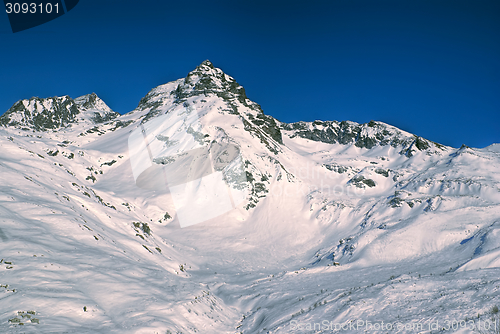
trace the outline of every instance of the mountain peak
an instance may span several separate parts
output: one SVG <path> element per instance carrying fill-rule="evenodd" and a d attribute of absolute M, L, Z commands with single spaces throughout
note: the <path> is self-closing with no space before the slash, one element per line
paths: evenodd
<path fill-rule="evenodd" d="M 204 105 L 212 106 L 208 109 L 224 113 L 242 116 L 245 130 L 253 132 L 257 136 L 264 136 L 254 127 L 258 127 L 278 143 L 282 144 L 281 132 L 274 118 L 263 113 L 260 105 L 247 98 L 245 90 L 235 79 L 213 65 L 209 60 L 205 60 L 184 78 L 152 88 L 140 102 L 136 110 L 145 112 L 141 122 L 146 122 L 152 118 L 177 106 L 195 104 L 200 108 Z M 213 104 L 217 104 L 218 108 L 213 108 Z M 262 137 L 263 142 L 269 141 Z"/>
<path fill-rule="evenodd" d="M 94 93 L 84 95 L 74 99 L 75 104 L 79 106 L 81 110 L 85 110 L 94 109 L 107 112 L 113 112 L 112 109 L 107 106 L 105 102 L 101 99 L 93 92 Z"/>
<path fill-rule="evenodd" d="M 113 112 L 94 92 L 74 99 L 68 96 L 43 98 L 35 97 L 28 99 L 20 100 L 13 105 L 5 114 L 0 117 L 0 125 L 17 127 L 26 130 L 46 131 L 71 126 L 72 123 L 77 123 L 79 117 L 83 120 L 88 119 L 94 123 L 100 123 L 117 117 L 120 114 Z"/>
<path fill-rule="evenodd" d="M 261 107 L 256 103 L 247 98 L 245 90 L 234 78 L 228 75 L 221 69 L 214 66 L 209 60 L 206 60 L 193 70 L 189 72 L 185 79 L 180 82 L 172 93 L 178 103 L 184 102 L 189 98 L 195 96 L 207 96 L 214 95 L 220 98 L 234 108 L 239 104 L 249 108 L 259 114 L 263 113 Z"/>
<path fill-rule="evenodd" d="M 204 66 L 208 67 L 212 69 L 214 69 L 214 67 L 212 63 L 212 62 L 207 59 L 208 60 L 203 61 L 198 67 L 202 67 Z"/>
<path fill-rule="evenodd" d="M 245 90 L 242 86 L 237 83 L 235 79 L 222 71 L 222 69 L 215 67 L 209 60 L 205 60 L 193 70 L 184 78 L 165 84 L 155 87 L 141 100 L 137 109 L 141 110 L 150 109 L 154 111 L 166 103 L 172 102 L 176 104 L 181 104 L 191 97 L 200 96 L 206 97 L 213 95 L 221 98 L 226 102 L 233 104 L 238 102 L 251 109 L 262 113 L 260 106 L 247 98 Z M 173 101 L 170 101 L 170 97 L 173 97 Z"/>
<path fill-rule="evenodd" d="M 213 92 L 217 91 L 226 90 L 232 87 L 236 88 L 241 86 L 236 83 L 235 79 L 228 75 L 223 72 L 222 69 L 213 66 L 211 62 L 207 60 L 204 61 L 192 71 L 188 74 L 184 81 L 184 85 L 189 86 L 194 89 L 200 91 L 207 91 Z"/>

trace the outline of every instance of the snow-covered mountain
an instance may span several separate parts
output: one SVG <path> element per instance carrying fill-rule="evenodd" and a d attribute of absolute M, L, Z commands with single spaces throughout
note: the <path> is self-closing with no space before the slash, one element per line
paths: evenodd
<path fill-rule="evenodd" d="M 28 100 L 21 100 L 14 104 L 0 119 L 1 125 L 19 128 L 26 130 L 44 131 L 57 129 L 66 127 L 70 127 L 74 124 L 83 122 L 89 124 L 106 122 L 116 118 L 119 114 L 113 111 L 94 93 L 82 96 L 74 100 L 67 96 L 42 99 L 37 97 L 33 97 Z"/>
<path fill-rule="evenodd" d="M 368 333 L 493 332 L 500 327 L 494 306 L 500 306 L 500 151 L 497 143 L 483 149 L 446 147 L 381 122 L 326 121 L 283 123 L 264 113 L 258 104 L 248 99 L 242 86 L 207 60 L 182 79 L 156 87 L 143 98 L 136 109 L 124 115 L 115 114 L 98 96 L 35 98 L 17 102 L 0 120 L 0 333 Z"/>

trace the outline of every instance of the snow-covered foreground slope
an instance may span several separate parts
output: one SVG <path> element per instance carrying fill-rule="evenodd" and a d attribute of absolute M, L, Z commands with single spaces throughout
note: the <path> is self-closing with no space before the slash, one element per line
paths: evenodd
<path fill-rule="evenodd" d="M 446 147 L 377 121 L 364 124 L 340 121 L 284 124 L 262 113 L 259 105 L 247 99 L 243 87 L 206 61 L 184 78 L 152 89 L 135 110 L 119 117 L 94 94 L 72 100 L 68 97 L 19 101 L 1 118 L 0 141 L 0 333 L 367 333 L 494 332 L 495 306 L 500 306 L 500 153 L 496 145 L 481 149 Z"/>

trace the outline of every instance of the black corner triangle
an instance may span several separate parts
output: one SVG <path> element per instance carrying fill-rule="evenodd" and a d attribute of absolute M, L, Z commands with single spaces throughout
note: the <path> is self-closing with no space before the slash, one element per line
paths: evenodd
<path fill-rule="evenodd" d="M 77 4 L 78 4 L 79 0 L 63 0 L 65 1 L 66 9 L 67 12 L 74 8 Z"/>

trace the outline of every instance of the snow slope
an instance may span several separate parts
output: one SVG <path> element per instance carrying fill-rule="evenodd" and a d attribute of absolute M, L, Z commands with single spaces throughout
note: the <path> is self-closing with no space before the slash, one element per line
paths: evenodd
<path fill-rule="evenodd" d="M 184 78 L 152 89 L 129 114 L 117 115 L 94 94 L 78 97 L 21 100 L 0 118 L 0 303 L 0 332 L 7 333 L 382 333 L 495 332 L 484 324 L 500 326 L 491 310 L 500 304 L 500 154 L 496 144 L 483 149 L 446 147 L 380 122 L 365 123 L 327 121 L 282 123 L 263 113 L 259 105 L 248 99 L 242 86 L 207 60 Z M 176 186 L 195 181 L 193 196 L 204 194 L 205 202 L 180 201 Z M 222 175 L 219 181 L 208 186 L 195 182 L 200 176 Z M 224 193 L 218 184 L 226 184 L 230 195 Z M 190 223 L 181 217 L 198 220 Z"/>

